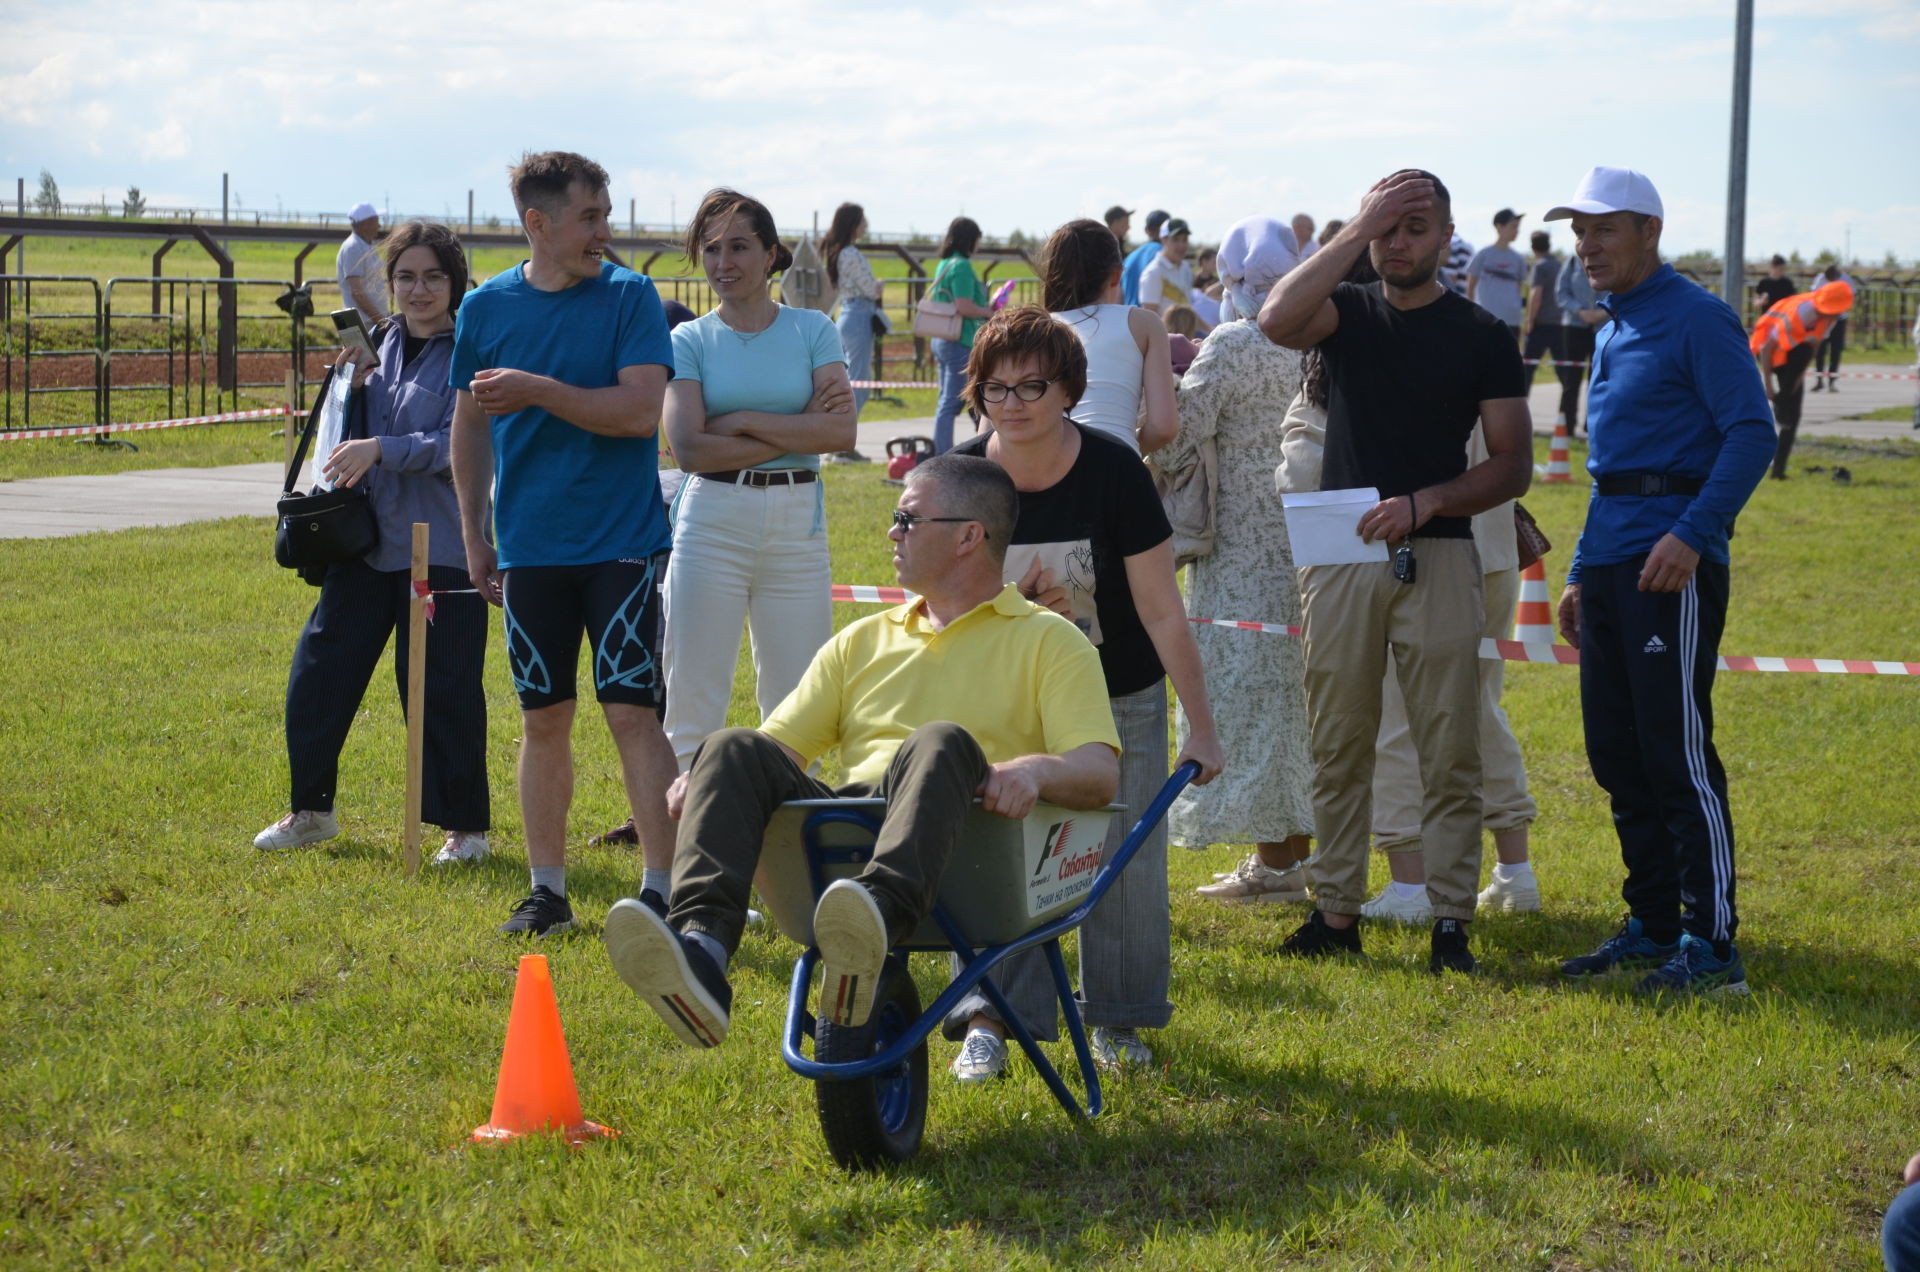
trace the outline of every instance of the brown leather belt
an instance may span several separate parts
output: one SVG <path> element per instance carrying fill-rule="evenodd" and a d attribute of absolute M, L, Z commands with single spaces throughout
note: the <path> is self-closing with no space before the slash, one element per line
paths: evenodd
<path fill-rule="evenodd" d="M 772 486 L 798 485 L 818 481 L 818 474 L 810 469 L 744 469 L 695 473 L 691 475 L 707 480 L 753 488 L 762 489 Z"/>

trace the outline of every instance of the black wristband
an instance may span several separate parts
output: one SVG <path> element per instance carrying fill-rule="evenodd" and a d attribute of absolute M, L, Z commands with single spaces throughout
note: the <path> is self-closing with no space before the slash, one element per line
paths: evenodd
<path fill-rule="evenodd" d="M 1410 522 L 1409 535 L 1416 529 L 1418 524 L 1417 507 L 1413 493 L 1409 492 L 1406 496 L 1409 502 L 1410 516 L 1411 520 Z"/>

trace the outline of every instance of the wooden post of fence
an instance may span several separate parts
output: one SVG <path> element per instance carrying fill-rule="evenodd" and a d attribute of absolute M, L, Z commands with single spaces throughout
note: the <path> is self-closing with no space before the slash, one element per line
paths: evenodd
<path fill-rule="evenodd" d="M 424 695 L 427 648 L 427 606 L 430 598 L 423 594 L 428 578 L 429 524 L 415 521 L 412 527 L 411 575 L 414 594 L 410 600 L 407 690 L 407 744 L 404 849 L 405 874 L 410 878 L 418 873 L 420 863 L 421 811 L 422 804 L 425 713 Z"/>
<path fill-rule="evenodd" d="M 297 430 L 295 426 L 296 410 L 296 374 L 291 368 L 286 375 L 285 383 L 284 458 L 282 466 L 283 470 L 291 467 L 295 451 Z"/>

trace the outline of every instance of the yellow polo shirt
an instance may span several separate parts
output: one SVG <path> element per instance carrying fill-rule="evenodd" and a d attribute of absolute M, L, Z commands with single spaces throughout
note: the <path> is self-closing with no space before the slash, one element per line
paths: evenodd
<path fill-rule="evenodd" d="M 974 737 L 991 763 L 1029 754 L 1060 755 L 1095 741 L 1120 750 L 1098 654 L 1077 626 L 1024 598 L 1012 584 L 938 632 L 929 624 L 922 598 L 845 626 L 817 653 L 803 679 L 761 727 L 762 731 L 812 762 L 837 743 L 847 782 L 879 783 L 900 744 L 919 726 L 940 720 L 960 725 Z"/>

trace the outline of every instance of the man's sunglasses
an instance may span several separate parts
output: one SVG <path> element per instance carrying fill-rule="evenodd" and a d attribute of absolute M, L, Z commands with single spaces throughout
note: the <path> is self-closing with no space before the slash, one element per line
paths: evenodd
<path fill-rule="evenodd" d="M 892 514 L 892 523 L 904 533 L 910 533 L 917 524 L 929 522 L 944 523 L 963 523 L 975 521 L 976 518 L 920 516 L 897 508 Z"/>

